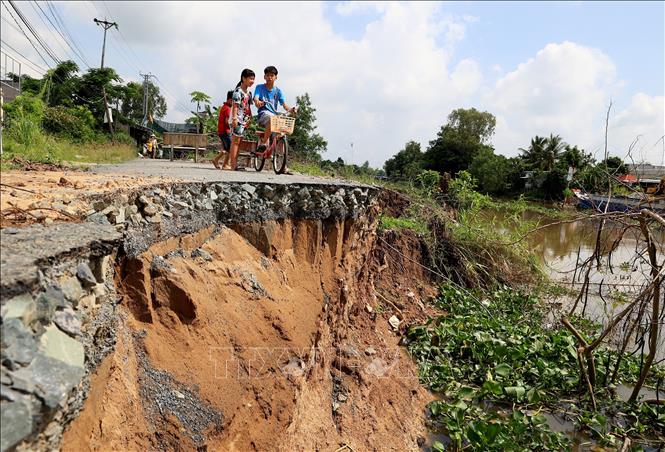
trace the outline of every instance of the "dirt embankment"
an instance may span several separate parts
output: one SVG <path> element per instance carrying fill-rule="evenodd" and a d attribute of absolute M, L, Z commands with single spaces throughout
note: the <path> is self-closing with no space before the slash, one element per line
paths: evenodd
<path fill-rule="evenodd" d="M 391 236 L 389 250 L 376 238 L 375 223 L 346 221 L 287 220 L 204 230 L 190 236 L 159 243 L 135 259 L 127 259 L 120 264 L 118 285 L 124 294 L 118 325 L 116 351 L 102 363 L 92 380 L 90 395 L 81 414 L 70 426 L 63 439 L 62 450 L 324 450 L 335 451 L 346 443 L 354 450 L 417 450 L 425 439 L 424 408 L 431 396 L 418 384 L 415 366 L 399 345 L 399 329 L 428 315 L 423 301 L 434 294 L 428 276 L 412 260 L 419 261 L 417 238 Z"/>

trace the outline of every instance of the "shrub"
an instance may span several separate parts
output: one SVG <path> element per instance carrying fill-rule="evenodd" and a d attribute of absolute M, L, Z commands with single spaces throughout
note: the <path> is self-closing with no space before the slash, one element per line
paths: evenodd
<path fill-rule="evenodd" d="M 440 176 L 439 172 L 432 170 L 425 170 L 420 172 L 416 178 L 416 182 L 419 187 L 425 191 L 428 196 L 431 196 L 438 188 L 439 184 Z"/>
<path fill-rule="evenodd" d="M 94 126 L 95 122 L 91 112 L 85 106 L 78 106 L 67 108 L 60 105 L 55 107 L 47 107 L 44 111 L 43 126 L 46 131 L 78 141 L 89 141 L 95 138 Z"/>

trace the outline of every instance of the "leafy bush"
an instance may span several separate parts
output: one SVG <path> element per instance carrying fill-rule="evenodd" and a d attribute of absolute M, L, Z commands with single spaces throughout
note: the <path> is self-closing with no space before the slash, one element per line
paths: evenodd
<path fill-rule="evenodd" d="M 416 182 L 419 187 L 424 190 L 427 195 L 430 196 L 438 189 L 439 184 L 440 176 L 439 172 L 432 170 L 425 170 L 416 175 Z"/>
<path fill-rule="evenodd" d="M 29 119 L 40 127 L 44 112 L 45 105 L 41 99 L 29 93 L 25 93 L 18 96 L 11 102 L 4 105 L 7 127 L 11 128 L 12 123 L 16 120 Z"/>
<path fill-rule="evenodd" d="M 468 171 L 460 171 L 457 177 L 449 183 L 449 191 L 455 201 L 460 209 L 474 210 L 487 205 L 491 203 L 491 199 L 487 196 L 479 193 L 475 191 L 477 184 L 476 180 Z"/>
<path fill-rule="evenodd" d="M 64 137 L 70 138 L 77 141 L 89 141 L 95 139 L 96 133 L 94 130 L 95 122 L 94 118 L 88 108 L 82 106 L 78 106 L 67 108 L 60 105 L 55 107 L 47 107 L 44 111 L 43 126 L 46 131 Z"/>

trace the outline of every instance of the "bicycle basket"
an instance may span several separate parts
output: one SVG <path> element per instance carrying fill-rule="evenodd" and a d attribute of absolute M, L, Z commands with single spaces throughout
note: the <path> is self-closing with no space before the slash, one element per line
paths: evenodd
<path fill-rule="evenodd" d="M 284 115 L 275 115 L 270 117 L 271 131 L 276 132 L 282 133 L 289 134 L 293 133 L 294 129 L 295 122 L 295 118 Z"/>

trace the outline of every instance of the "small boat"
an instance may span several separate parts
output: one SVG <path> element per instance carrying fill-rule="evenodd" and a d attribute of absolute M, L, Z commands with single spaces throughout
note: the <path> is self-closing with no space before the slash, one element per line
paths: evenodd
<path fill-rule="evenodd" d="M 634 212 L 643 209 L 648 209 L 658 213 L 665 213 L 665 197 L 662 196 L 656 197 L 645 194 L 641 196 L 637 194 L 630 196 L 616 196 L 608 197 L 607 195 L 591 194 L 584 193 L 579 190 L 572 190 L 578 200 L 578 207 L 585 209 L 592 209 L 599 212 L 605 212 L 606 208 L 608 212 Z"/>

